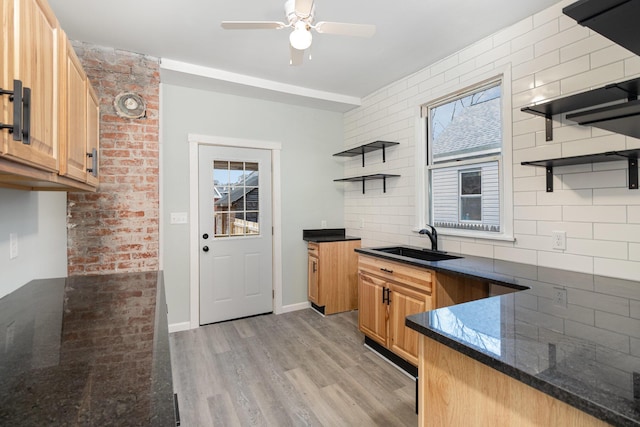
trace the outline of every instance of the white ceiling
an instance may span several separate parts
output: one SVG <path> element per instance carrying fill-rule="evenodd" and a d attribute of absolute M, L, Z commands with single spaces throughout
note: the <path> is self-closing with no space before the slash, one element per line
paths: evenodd
<path fill-rule="evenodd" d="M 554 0 L 316 0 L 316 22 L 325 20 L 377 25 L 377 33 L 369 39 L 315 33 L 311 50 L 314 59 L 305 58 L 303 66 L 289 66 L 288 30 L 224 30 L 219 26 L 222 20 L 268 20 L 285 21 L 283 0 L 48 0 L 69 38 L 163 58 L 171 69 L 182 68 L 184 63 L 202 66 L 196 74 L 210 75 L 207 79 L 189 76 L 187 85 L 205 84 L 215 89 L 255 96 L 294 94 L 338 105 L 335 109 L 344 111 L 347 104 L 357 105 L 359 99 L 386 85 L 423 68 L 486 36 L 554 4 Z M 166 79 L 182 74 L 167 72 Z"/>

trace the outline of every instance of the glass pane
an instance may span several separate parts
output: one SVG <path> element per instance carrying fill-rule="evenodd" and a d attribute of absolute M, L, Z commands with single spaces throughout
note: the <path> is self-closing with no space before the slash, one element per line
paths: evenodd
<path fill-rule="evenodd" d="M 224 187 L 229 185 L 229 161 L 214 161 L 214 174 L 213 172 L 214 185 Z"/>
<path fill-rule="evenodd" d="M 230 184 L 235 185 L 242 185 L 244 181 L 244 162 L 230 162 L 230 170 L 229 174 L 230 178 Z"/>
<path fill-rule="evenodd" d="M 250 210 L 255 211 L 259 210 L 259 187 L 251 187 L 246 189 L 246 210 Z"/>
<path fill-rule="evenodd" d="M 245 211 L 245 199 L 244 195 L 245 189 L 244 187 L 231 187 L 228 197 L 231 211 Z"/>
<path fill-rule="evenodd" d="M 216 213 L 214 216 L 214 222 L 215 236 L 218 237 L 228 236 L 230 227 L 229 214 L 225 213 Z"/>
<path fill-rule="evenodd" d="M 246 226 L 245 233 L 248 235 L 255 235 L 259 234 L 259 212 L 246 212 Z"/>
<path fill-rule="evenodd" d="M 475 196 L 470 197 L 461 197 L 460 216 L 460 221 L 482 221 L 481 208 L 481 197 Z"/>
<path fill-rule="evenodd" d="M 244 212 L 238 212 L 230 214 L 231 222 L 231 230 L 230 234 L 233 236 L 240 236 L 244 235 L 245 225 L 246 227 L 245 220 L 245 216 Z"/>
<path fill-rule="evenodd" d="M 454 100 L 439 105 L 430 109 L 429 137 L 433 161 L 436 162 L 481 155 L 500 151 L 502 138 L 501 121 L 501 86 L 497 85 L 489 88 L 483 89 Z"/>
<path fill-rule="evenodd" d="M 473 172 L 461 172 L 461 195 L 482 194 L 481 187 L 481 171 L 475 171 Z"/>

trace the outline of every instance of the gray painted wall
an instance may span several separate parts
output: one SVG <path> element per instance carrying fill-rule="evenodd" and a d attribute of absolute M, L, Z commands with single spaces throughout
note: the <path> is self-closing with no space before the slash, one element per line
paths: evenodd
<path fill-rule="evenodd" d="M 53 277 L 66 277 L 67 273 L 66 199 L 66 192 L 37 192 L 7 189 L 0 189 L 0 298 L 34 279 Z M 18 233 L 18 257 L 12 260 L 9 259 L 9 233 Z"/>
<path fill-rule="evenodd" d="M 302 228 L 321 228 L 321 221 L 326 219 L 328 227 L 344 227 L 343 184 L 332 182 L 343 175 L 343 162 L 331 155 L 343 150 L 343 114 L 213 92 L 163 84 L 161 110 L 162 158 L 161 162 L 162 238 L 163 267 L 169 308 L 169 324 L 189 322 L 189 225 L 170 225 L 170 212 L 189 212 L 189 154 L 187 138 L 189 133 L 206 135 L 281 142 L 281 150 L 283 278 L 283 306 L 306 302 L 306 244 L 302 240 Z"/>

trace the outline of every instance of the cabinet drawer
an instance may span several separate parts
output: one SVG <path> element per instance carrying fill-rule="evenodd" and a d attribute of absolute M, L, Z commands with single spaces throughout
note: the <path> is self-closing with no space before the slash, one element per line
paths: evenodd
<path fill-rule="evenodd" d="M 309 242 L 308 245 L 308 255 L 314 256 L 317 257 L 319 256 L 319 245 L 316 243 Z"/>
<path fill-rule="evenodd" d="M 433 275 L 433 271 L 417 267 L 413 267 L 402 263 L 391 261 L 385 259 L 360 255 L 359 258 L 359 270 L 364 273 L 371 274 L 384 279 L 396 282 L 430 293 L 432 289 Z"/>

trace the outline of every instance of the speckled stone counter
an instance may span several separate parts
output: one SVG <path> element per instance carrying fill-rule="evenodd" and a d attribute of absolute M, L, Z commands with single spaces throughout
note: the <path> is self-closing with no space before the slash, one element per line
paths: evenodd
<path fill-rule="evenodd" d="M 350 236 L 346 236 L 344 227 L 341 229 L 315 229 L 303 230 L 303 240 L 309 242 L 319 243 L 328 242 L 349 241 L 354 240 L 361 240 L 361 237 Z"/>
<path fill-rule="evenodd" d="M 513 293 L 488 298 L 409 316 L 406 320 L 407 326 L 478 361 L 613 425 L 640 425 L 640 282 L 625 280 L 464 255 L 462 259 L 433 262 L 411 260 L 385 253 L 384 258 L 436 270 L 489 280 L 493 283 L 520 288 Z M 558 292 L 565 292 L 567 306 L 556 300 Z M 356 252 L 377 256 L 382 254 L 363 248 Z"/>
<path fill-rule="evenodd" d="M 3 347 L 0 362 L 0 425 L 54 426 L 175 426 L 175 422 L 166 311 L 162 273 L 147 272 L 37 280 L 32 281 L 0 300 L 0 343 Z"/>

